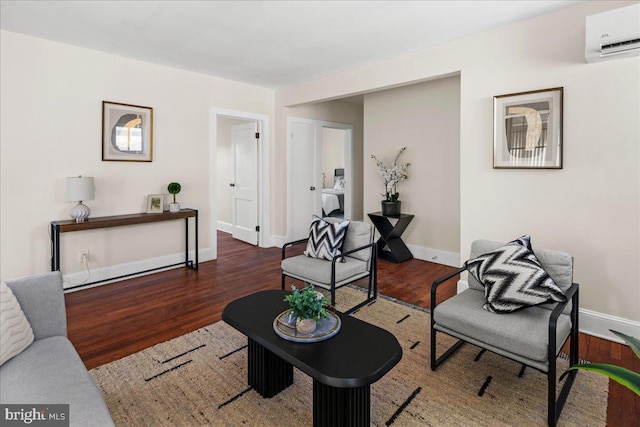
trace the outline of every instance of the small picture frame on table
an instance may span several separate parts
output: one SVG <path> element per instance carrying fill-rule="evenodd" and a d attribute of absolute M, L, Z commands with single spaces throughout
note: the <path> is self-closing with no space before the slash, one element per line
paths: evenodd
<path fill-rule="evenodd" d="M 562 169 L 563 165 L 563 87 L 494 96 L 494 157 L 493 168 L 520 169 Z"/>
<path fill-rule="evenodd" d="M 163 213 L 164 199 L 164 194 L 149 194 L 147 197 L 147 214 L 159 214 Z"/>

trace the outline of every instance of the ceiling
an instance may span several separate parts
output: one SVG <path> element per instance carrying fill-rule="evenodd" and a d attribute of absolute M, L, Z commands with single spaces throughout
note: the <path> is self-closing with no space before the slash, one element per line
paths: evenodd
<path fill-rule="evenodd" d="M 495 27 L 574 5 L 581 1 L 503 1 L 242 1 L 20 1 L 0 0 L 0 24 L 2 29 L 164 65 L 271 88 L 307 81 L 457 39 Z"/>

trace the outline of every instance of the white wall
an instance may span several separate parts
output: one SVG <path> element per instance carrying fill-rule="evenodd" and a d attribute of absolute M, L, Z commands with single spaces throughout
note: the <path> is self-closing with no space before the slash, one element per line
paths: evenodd
<path fill-rule="evenodd" d="M 460 40 L 309 82 L 276 90 L 276 135 L 282 134 L 284 108 L 291 105 L 338 98 L 460 73 L 461 153 L 460 157 L 461 223 L 460 251 L 464 259 L 473 240 L 483 238 L 506 241 L 525 233 L 533 235 L 533 247 L 563 249 L 575 257 L 575 280 L 581 284 L 581 307 L 610 316 L 636 321 L 640 319 L 640 113 L 640 58 L 636 57 L 589 64 L 584 61 L 585 16 L 634 3 L 611 1 L 590 1 L 546 15 L 509 25 Z M 492 169 L 493 95 L 564 86 L 564 170 L 496 170 Z M 274 155 L 286 158 L 286 144 L 280 143 Z M 284 205 L 284 200 L 274 200 L 274 206 Z M 365 168 L 375 168 L 370 162 L 365 162 Z M 282 230 L 284 224 L 273 224 Z"/>
<path fill-rule="evenodd" d="M 407 150 L 400 156 L 399 163 L 412 163 L 407 169 L 408 179 L 397 186 L 404 213 L 413 213 L 415 217 L 403 235 L 403 240 L 408 244 L 416 246 L 414 256 L 438 262 L 445 257 L 439 251 L 449 252 L 453 265 L 459 265 L 460 239 L 460 78 L 456 76 L 367 94 L 364 98 L 364 207 L 365 212 L 380 211 L 384 182 L 370 156 L 374 155 L 389 165 L 401 147 L 406 146 Z M 434 255 L 424 257 L 420 252 Z"/>
<path fill-rule="evenodd" d="M 460 74 L 461 253 L 467 255 L 471 241 L 479 237 L 505 241 L 523 233 L 532 233 L 534 246 L 566 250 L 576 258 L 575 278 L 581 285 L 581 306 L 592 311 L 636 321 L 640 320 L 640 92 L 640 57 L 588 64 L 583 59 L 585 16 L 636 2 L 592 1 L 428 49 L 305 83 L 270 90 L 2 31 L 0 39 L 0 189 L 1 276 L 9 278 L 48 270 L 50 253 L 48 227 L 50 220 L 66 218 L 72 205 L 64 201 L 64 177 L 82 174 L 96 177 L 96 199 L 90 203 L 94 216 L 144 211 L 146 193 L 164 192 L 168 181 L 177 180 L 183 184 L 180 205 L 201 209 L 201 248 L 210 247 L 209 197 L 208 110 L 213 106 L 276 116 L 272 149 L 271 214 L 273 235 L 286 235 L 286 107 L 375 91 Z M 492 97 L 497 95 L 564 85 L 564 170 L 492 170 Z M 90 248 L 95 268 L 180 252 L 181 234 L 169 223 L 81 233 L 64 237 L 63 271 L 80 271 L 79 252 Z M 149 164 L 100 161 L 101 103 L 104 99 L 154 107 L 154 162 Z M 356 127 L 356 160 L 364 158 Z M 344 121 L 331 117 L 314 117 L 334 121 Z M 362 179 L 362 170 L 356 170 L 356 179 Z M 359 167 L 374 168 L 368 161 Z"/>
<path fill-rule="evenodd" d="M 96 198 L 88 203 L 94 217 L 146 211 L 146 196 L 150 193 L 166 193 L 166 185 L 174 180 L 183 184 L 178 199 L 181 206 L 200 209 L 200 259 L 206 259 L 211 242 L 209 170 L 212 166 L 209 154 L 209 114 L 211 106 L 268 115 L 272 113 L 274 94 L 272 90 L 134 60 L 9 32 L 1 31 L 0 83 L 1 211 L 0 221 L 1 245 L 0 264 L 2 279 L 49 271 L 50 245 L 48 233 L 50 220 L 66 219 L 73 204 L 65 201 L 65 177 L 81 174 L 95 177 Z M 82 250 L 90 249 L 92 272 L 144 259 L 180 256 L 184 249 L 183 222 L 171 222 L 62 234 L 62 272 L 84 274 L 79 255 Z M 101 162 L 101 104 L 103 100 L 153 107 L 153 163 Z"/>

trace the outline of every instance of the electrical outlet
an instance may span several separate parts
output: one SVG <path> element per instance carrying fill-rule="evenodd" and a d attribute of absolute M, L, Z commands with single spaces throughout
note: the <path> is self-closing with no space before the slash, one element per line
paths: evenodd
<path fill-rule="evenodd" d="M 80 263 L 83 264 L 88 264 L 89 260 L 90 254 L 89 250 L 85 250 L 87 251 L 81 253 L 81 259 Z"/>

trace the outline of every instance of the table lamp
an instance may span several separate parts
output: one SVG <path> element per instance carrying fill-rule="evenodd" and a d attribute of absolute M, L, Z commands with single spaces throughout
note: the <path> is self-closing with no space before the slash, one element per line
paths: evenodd
<path fill-rule="evenodd" d="M 91 212 L 90 208 L 82 203 L 83 201 L 94 200 L 95 192 L 94 178 L 78 176 L 79 177 L 70 177 L 66 178 L 66 200 L 80 202 L 70 210 L 70 216 L 74 219 L 76 223 L 83 223 L 87 217 L 88 218 Z"/>

